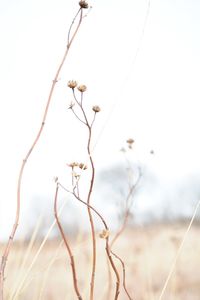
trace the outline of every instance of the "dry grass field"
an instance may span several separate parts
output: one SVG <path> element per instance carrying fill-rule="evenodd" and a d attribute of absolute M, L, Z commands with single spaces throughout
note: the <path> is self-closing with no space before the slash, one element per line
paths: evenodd
<path fill-rule="evenodd" d="M 127 286 L 134 300 L 150 300 L 159 299 L 159 296 L 187 226 L 185 224 L 157 225 L 128 229 L 114 245 L 113 250 L 123 258 L 126 265 Z M 25 300 L 72 300 L 76 298 L 73 288 L 69 260 L 65 248 L 60 240 L 47 241 L 31 269 L 30 267 L 40 244 L 36 239 L 31 247 L 28 242 L 19 242 L 14 244 L 8 263 L 6 271 L 7 278 L 5 284 L 6 300 L 12 300 L 16 299 Z M 183 250 L 177 262 L 176 268 L 170 280 L 166 291 L 162 299 L 169 300 L 200 300 L 200 227 L 193 225 L 184 245 Z M 88 300 L 90 276 L 91 258 L 90 254 L 91 248 L 90 237 L 86 235 L 79 235 L 71 242 L 72 244 L 78 273 L 79 284 L 84 300 Z M 95 299 L 100 300 L 108 300 L 108 277 L 107 262 L 104 249 L 104 240 L 98 238 L 98 260 L 96 278 L 95 295 Z M 119 299 L 122 300 L 128 299 L 121 287 Z M 114 299 L 114 280 L 113 283 L 113 288 L 110 299 Z M 17 297 L 14 296 L 16 289 L 20 289 Z M 121 264 L 117 265 L 121 271 Z"/>

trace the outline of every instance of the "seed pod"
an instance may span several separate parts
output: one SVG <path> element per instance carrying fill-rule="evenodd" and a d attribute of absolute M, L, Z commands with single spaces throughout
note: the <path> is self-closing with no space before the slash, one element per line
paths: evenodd
<path fill-rule="evenodd" d="M 93 108 L 92 108 L 95 113 L 101 112 L 99 111 L 101 110 L 99 106 L 93 106 Z"/>

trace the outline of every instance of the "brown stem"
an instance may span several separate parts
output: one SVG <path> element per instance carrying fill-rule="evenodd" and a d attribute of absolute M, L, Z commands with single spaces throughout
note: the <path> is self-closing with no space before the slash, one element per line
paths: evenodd
<path fill-rule="evenodd" d="M 87 198 L 87 202 L 88 206 L 87 207 L 90 225 L 91 229 L 92 243 L 92 268 L 90 284 L 90 300 L 94 300 L 94 284 L 95 280 L 96 262 L 96 243 L 95 230 L 94 223 L 90 207 L 90 201 L 94 183 L 95 171 L 95 169 L 93 161 L 91 154 L 91 148 L 90 150 L 92 132 L 92 128 L 89 123 L 84 109 L 83 106 L 83 92 L 81 92 L 81 102 L 78 101 L 76 97 L 74 89 L 73 90 L 73 95 L 76 102 L 79 106 L 82 112 L 85 122 L 83 122 L 86 126 L 88 129 L 89 135 L 88 137 L 87 150 L 92 170 L 92 172 L 89 190 Z"/>
<path fill-rule="evenodd" d="M 94 223 L 90 207 L 88 205 L 87 207 L 88 213 L 90 222 L 92 238 L 92 250 L 93 248 L 92 257 L 92 269 L 90 291 L 90 300 L 93 300 L 94 298 L 94 283 L 95 279 L 96 263 L 96 245 L 95 230 Z M 90 148 L 91 138 L 91 128 L 88 124 L 89 135 L 87 149 L 91 166 L 92 168 L 92 173 L 90 186 L 88 195 L 87 200 L 87 204 L 90 205 L 90 200 L 93 188 L 94 183 L 95 171 L 93 160 L 91 154 Z"/>
<path fill-rule="evenodd" d="M 52 83 L 51 87 L 45 108 L 41 124 L 38 132 L 34 140 L 23 161 L 22 162 L 18 178 L 17 189 L 17 205 L 15 219 L 12 230 L 4 250 L 3 253 L 0 266 L 0 300 L 4 299 L 3 289 L 4 291 L 4 275 L 7 261 L 11 247 L 18 225 L 20 216 L 21 198 L 21 187 L 23 174 L 25 166 L 33 150 L 38 142 L 44 127 L 49 108 L 52 97 L 56 83 L 57 83 L 60 72 L 63 66 L 67 56 L 70 48 L 75 37 L 81 24 L 83 15 L 82 13 L 82 9 L 79 9 L 78 13 L 76 14 L 76 18 L 78 15 L 80 11 L 80 16 L 79 21 L 75 30 L 70 40 L 68 41 L 66 49 L 64 55 L 58 68 L 56 72 L 56 74 Z"/>
<path fill-rule="evenodd" d="M 58 194 L 59 184 L 57 183 L 55 195 L 54 202 L 54 212 L 56 221 L 61 235 L 68 252 L 71 264 L 71 266 L 73 278 L 74 289 L 78 299 L 81 300 L 83 299 L 81 295 L 80 294 L 77 282 L 77 277 L 76 272 L 75 263 L 72 251 L 70 247 L 61 224 L 59 220 L 57 209 L 57 204 Z"/>
<path fill-rule="evenodd" d="M 111 255 L 111 251 L 109 245 L 109 234 L 108 237 L 106 239 L 106 251 L 109 261 L 114 272 L 116 277 L 116 287 L 115 296 L 114 300 L 117 300 L 120 292 L 119 287 L 120 289 L 120 277 L 117 269 L 114 263 Z M 109 228 L 106 222 L 100 213 L 92 206 L 86 202 L 81 199 L 80 198 L 80 197 L 76 195 L 74 191 L 72 192 L 71 192 L 65 188 L 62 184 L 58 183 L 58 185 L 64 189 L 65 191 L 69 192 L 74 195 L 77 200 L 85 205 L 97 215 L 101 220 L 106 230 L 109 232 Z M 112 254 L 114 255 L 113 251 Z M 117 255 L 116 257 L 118 257 Z"/>
<path fill-rule="evenodd" d="M 129 299 L 129 300 L 133 300 L 133 299 L 130 295 L 127 289 L 126 284 L 126 272 L 125 265 L 122 259 L 112 251 L 111 252 L 120 262 L 122 266 L 123 270 L 123 287 Z"/>

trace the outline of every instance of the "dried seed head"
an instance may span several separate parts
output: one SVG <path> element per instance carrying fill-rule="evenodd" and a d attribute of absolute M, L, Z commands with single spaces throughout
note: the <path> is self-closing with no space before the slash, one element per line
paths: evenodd
<path fill-rule="evenodd" d="M 102 231 L 99 235 L 100 238 L 105 239 L 109 237 L 109 230 L 104 229 L 103 231 L 102 229 Z"/>
<path fill-rule="evenodd" d="M 130 149 L 132 149 L 132 144 L 133 146 L 134 140 L 131 138 L 130 138 L 126 141 L 128 145 L 129 150 Z"/>
<path fill-rule="evenodd" d="M 73 80 L 69 80 L 71 81 L 68 81 L 68 87 L 72 89 L 73 89 L 77 86 L 77 82 Z"/>
<path fill-rule="evenodd" d="M 84 92 L 88 89 L 87 88 L 85 85 L 81 85 L 77 87 L 78 90 L 83 93 Z"/>
<path fill-rule="evenodd" d="M 72 168 L 79 166 L 80 165 L 76 162 L 72 162 L 72 163 L 66 165 Z"/>
<path fill-rule="evenodd" d="M 135 141 L 131 138 L 129 138 L 126 142 L 130 145 L 132 145 L 134 142 Z"/>
<path fill-rule="evenodd" d="M 99 106 L 93 106 L 93 108 L 92 108 L 95 113 L 101 112 L 99 111 L 101 110 Z"/>
<path fill-rule="evenodd" d="M 80 163 L 79 166 L 80 169 L 85 170 L 87 169 L 87 165 L 86 165 L 82 163 Z"/>
<path fill-rule="evenodd" d="M 82 0 L 79 2 L 80 7 L 84 9 L 87 9 L 88 7 L 88 3 L 86 1 Z"/>

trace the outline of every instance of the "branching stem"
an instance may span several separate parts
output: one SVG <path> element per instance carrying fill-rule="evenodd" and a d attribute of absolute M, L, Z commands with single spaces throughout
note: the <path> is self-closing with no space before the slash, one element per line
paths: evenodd
<path fill-rule="evenodd" d="M 0 265 L 0 300 L 4 300 L 4 276 L 6 265 L 13 240 L 15 236 L 16 231 L 18 227 L 20 217 L 21 199 L 21 191 L 22 179 L 24 171 L 25 166 L 31 154 L 38 142 L 43 131 L 50 105 L 55 87 L 59 77 L 59 75 L 63 66 L 73 41 L 77 33 L 82 22 L 83 16 L 82 9 L 79 9 L 73 20 L 69 30 L 67 46 L 60 64 L 59 65 L 52 83 L 47 101 L 39 130 L 36 135 L 36 136 L 21 165 L 18 178 L 17 187 L 17 205 L 16 210 L 15 219 L 11 233 L 7 242 L 4 249 Z M 73 33 L 70 39 L 70 34 L 72 26 L 74 21 L 80 14 L 78 23 Z"/>

